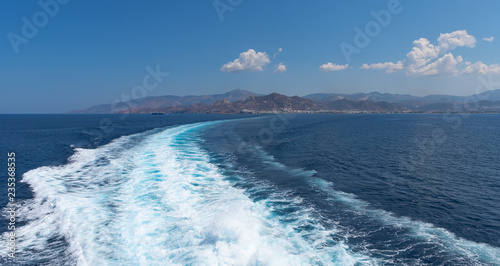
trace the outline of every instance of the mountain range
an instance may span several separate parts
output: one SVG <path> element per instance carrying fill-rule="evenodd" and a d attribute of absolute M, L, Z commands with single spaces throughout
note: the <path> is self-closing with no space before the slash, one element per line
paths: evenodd
<path fill-rule="evenodd" d="M 291 97 L 277 93 L 262 95 L 239 89 L 222 94 L 194 96 L 177 96 L 171 95 L 139 98 L 140 99 L 112 104 L 105 104 L 93 106 L 86 109 L 73 111 L 68 113 L 148 113 L 153 112 L 176 113 L 219 113 L 223 114 L 246 113 L 323 113 L 327 112 L 334 113 L 352 113 L 360 112 L 365 113 L 440 112 L 500 112 L 500 90 L 487 91 L 480 94 L 468 96 L 438 95 L 430 95 L 421 97 L 404 94 L 395 94 L 374 92 L 349 94 L 323 93 L 310 94 L 302 97 L 296 96 Z"/>

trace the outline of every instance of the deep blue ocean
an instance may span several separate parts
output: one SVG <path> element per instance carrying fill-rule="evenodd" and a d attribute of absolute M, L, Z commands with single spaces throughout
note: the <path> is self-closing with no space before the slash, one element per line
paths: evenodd
<path fill-rule="evenodd" d="M 270 115 L 264 116 L 230 115 L 0 115 L 0 149 L 4 163 L 0 163 L 5 196 L 0 195 L 0 206 L 7 205 L 7 152 L 16 152 L 16 204 L 16 259 L 8 258 L 7 208 L 2 208 L 0 258 L 1 265 L 500 265 L 500 114 L 360 114 L 350 115 Z"/>

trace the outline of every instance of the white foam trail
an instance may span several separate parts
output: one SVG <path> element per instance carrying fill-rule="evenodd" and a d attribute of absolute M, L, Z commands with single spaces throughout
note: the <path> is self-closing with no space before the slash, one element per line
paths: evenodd
<path fill-rule="evenodd" d="M 233 187 L 210 161 L 209 156 L 197 146 L 196 130 L 218 122 L 208 122 L 170 128 L 155 134 L 141 134 L 119 138 L 111 143 L 92 150 L 78 149 L 67 165 L 56 167 L 43 167 L 30 171 L 23 176 L 23 182 L 27 182 L 34 191 L 34 198 L 23 203 L 24 207 L 19 212 L 20 218 L 29 222 L 25 226 L 17 228 L 19 263 L 40 263 L 58 265 L 165 265 L 300 265 L 309 264 L 338 265 L 371 264 L 371 258 L 350 252 L 344 243 L 325 245 L 333 232 L 317 224 L 309 232 L 298 230 L 300 225 L 317 223 L 305 208 L 290 216 L 294 222 L 284 223 L 272 213 L 273 203 L 269 201 L 254 202 L 247 197 L 244 190 Z M 299 199 L 282 199 L 290 203 Z"/>

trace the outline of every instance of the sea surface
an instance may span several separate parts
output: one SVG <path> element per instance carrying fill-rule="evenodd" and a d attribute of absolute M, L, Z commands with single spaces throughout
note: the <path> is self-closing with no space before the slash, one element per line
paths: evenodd
<path fill-rule="evenodd" d="M 16 152 L 16 259 L 8 258 L 8 208 L 3 207 L 0 220 L 0 265 L 500 265 L 500 114 L 356 114 L 348 115 L 163 115 L 0 115 L 0 167 L 5 196 L 0 194 L 0 207 L 7 204 L 7 152 Z"/>

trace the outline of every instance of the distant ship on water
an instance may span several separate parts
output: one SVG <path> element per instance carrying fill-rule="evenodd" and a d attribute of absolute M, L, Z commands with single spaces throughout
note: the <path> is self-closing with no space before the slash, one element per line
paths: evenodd
<path fill-rule="evenodd" d="M 164 112 L 151 112 L 151 115 L 164 115 Z"/>

